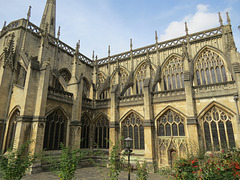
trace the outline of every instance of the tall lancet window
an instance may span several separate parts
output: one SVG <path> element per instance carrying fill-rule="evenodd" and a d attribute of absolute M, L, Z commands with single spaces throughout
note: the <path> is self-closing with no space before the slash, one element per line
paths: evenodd
<path fill-rule="evenodd" d="M 212 108 L 208 110 L 204 116 L 201 119 L 202 126 L 204 131 L 205 147 L 207 151 L 218 151 L 223 149 L 227 149 L 235 147 L 235 141 L 232 122 L 233 116 L 226 111 L 216 106 L 213 106 Z"/>
<path fill-rule="evenodd" d="M 87 115 L 83 115 L 81 118 L 81 125 L 82 123 L 81 130 L 81 142 L 80 147 L 83 148 L 89 148 L 90 146 L 90 132 L 91 122 Z"/>
<path fill-rule="evenodd" d="M 122 131 L 124 138 L 125 139 L 130 136 L 133 140 L 132 147 L 130 148 L 137 149 L 144 149 L 144 131 L 143 122 L 141 118 L 136 114 L 134 113 L 132 113 L 128 115 L 125 120 L 123 120 L 121 124 L 122 128 Z"/>
<path fill-rule="evenodd" d="M 195 69 L 196 81 L 197 85 L 202 85 L 218 83 L 229 81 L 230 79 L 227 75 L 225 62 L 221 56 L 212 50 L 210 49 L 205 49 L 200 55 L 195 64 Z"/>
<path fill-rule="evenodd" d="M 13 147 L 13 146 L 15 135 L 17 120 L 17 119 L 20 114 L 20 112 L 17 108 L 17 111 L 16 109 L 9 120 L 8 124 L 8 128 L 7 135 L 5 150 L 9 150 L 8 149 Z"/>
<path fill-rule="evenodd" d="M 60 143 L 66 144 L 66 137 L 67 123 L 67 119 L 63 113 L 60 109 L 58 109 L 54 111 L 46 117 L 45 133 L 44 136 L 44 143 L 43 148 L 46 150 L 59 150 L 60 148 Z"/>
<path fill-rule="evenodd" d="M 105 149 L 109 148 L 109 122 L 107 118 L 103 116 L 100 116 L 96 121 L 94 124 L 94 128 L 95 132 L 94 130 L 95 135 L 94 139 L 95 145 L 96 147 Z"/>
<path fill-rule="evenodd" d="M 184 71 L 182 58 L 177 56 L 172 56 L 165 64 L 162 73 L 163 80 L 163 84 L 164 90 L 168 90 L 184 88 Z"/>
<path fill-rule="evenodd" d="M 143 92 L 143 87 L 144 81 L 146 78 L 146 64 L 143 64 L 139 69 L 136 75 L 136 94 L 142 94 Z"/>

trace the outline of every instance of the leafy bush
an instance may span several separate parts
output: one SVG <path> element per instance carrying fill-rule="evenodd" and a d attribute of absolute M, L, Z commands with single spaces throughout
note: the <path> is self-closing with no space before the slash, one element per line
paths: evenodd
<path fill-rule="evenodd" d="M 138 180 L 147 180 L 147 178 L 149 174 L 149 169 L 145 160 L 143 164 L 138 163 L 140 162 L 138 160 L 136 163 L 136 169 L 137 167 L 136 171 L 136 175 Z"/>
<path fill-rule="evenodd" d="M 112 145 L 112 147 L 109 157 L 108 164 L 109 168 L 109 172 L 108 176 L 109 176 L 111 180 L 117 180 L 119 175 L 122 170 L 123 165 L 124 157 L 122 157 L 120 156 L 120 152 L 119 141 L 115 144 L 117 145 Z"/>
<path fill-rule="evenodd" d="M 28 148 L 31 142 L 32 141 L 29 141 L 25 143 L 18 149 L 9 150 L 5 155 L 0 155 L 0 169 L 3 179 L 8 180 L 20 180 L 25 174 L 27 170 L 33 163 L 35 158 L 34 157 L 29 151 L 28 153 Z"/>
<path fill-rule="evenodd" d="M 240 150 L 238 149 L 234 149 L 231 151 L 224 151 L 208 155 L 205 155 L 203 159 L 198 159 L 200 158 L 192 156 L 186 159 L 182 158 L 178 159 L 175 163 L 175 172 L 174 176 L 178 179 L 203 179 L 222 180 L 226 179 L 230 180 L 239 179 L 240 177 Z"/>

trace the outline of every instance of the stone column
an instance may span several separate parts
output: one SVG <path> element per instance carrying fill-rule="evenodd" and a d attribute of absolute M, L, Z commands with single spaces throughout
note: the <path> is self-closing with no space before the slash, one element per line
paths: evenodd
<path fill-rule="evenodd" d="M 112 146 L 116 145 L 116 144 L 119 139 L 118 140 L 119 124 L 119 114 L 117 94 L 119 84 L 113 86 L 110 96 L 111 96 L 111 112 L 109 132 L 109 138 L 110 142 L 109 147 L 109 153 L 111 152 Z"/>
<path fill-rule="evenodd" d="M 153 120 L 152 103 L 152 99 L 150 91 L 150 85 L 151 79 L 149 78 L 144 81 L 144 125 L 144 133 L 145 151 L 145 160 L 150 163 L 152 163 L 154 160 L 154 153 L 155 155 L 154 149 L 155 145 L 154 140 L 154 125 Z"/>

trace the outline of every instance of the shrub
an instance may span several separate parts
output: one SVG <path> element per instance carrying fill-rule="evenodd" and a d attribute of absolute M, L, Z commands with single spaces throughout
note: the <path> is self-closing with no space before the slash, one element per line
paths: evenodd
<path fill-rule="evenodd" d="M 8 180 L 20 180 L 25 174 L 27 170 L 33 163 L 35 158 L 34 157 L 29 151 L 28 153 L 28 148 L 31 142 L 32 141 L 29 141 L 20 146 L 20 148 L 16 149 L 9 150 L 4 156 L 3 153 L 0 157 L 0 169 L 3 179 Z"/>
<path fill-rule="evenodd" d="M 205 179 L 222 180 L 226 179 L 230 180 L 239 179 L 240 177 L 240 153 L 239 149 L 234 149 L 231 151 L 227 151 L 217 152 L 213 154 L 207 155 L 204 156 L 202 160 L 197 157 L 193 157 L 193 156 L 186 159 L 182 158 L 178 159 L 175 163 L 175 174 L 176 179 Z"/>
<path fill-rule="evenodd" d="M 148 174 L 149 176 L 149 171 L 148 171 L 149 169 L 145 160 L 143 164 L 138 163 L 140 162 L 138 160 L 136 163 L 136 169 L 137 167 L 136 171 L 136 175 L 138 180 L 147 180 Z"/>

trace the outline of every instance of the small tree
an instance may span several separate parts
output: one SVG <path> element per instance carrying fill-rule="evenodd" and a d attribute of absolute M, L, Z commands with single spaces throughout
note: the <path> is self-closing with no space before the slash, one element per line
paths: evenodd
<path fill-rule="evenodd" d="M 0 155 L 0 169 L 3 179 L 8 180 L 20 180 L 25 174 L 27 170 L 33 163 L 35 158 L 34 157 L 29 151 L 28 153 L 28 148 L 31 142 L 32 141 L 29 141 L 20 146 L 20 148 L 16 149 L 9 150 L 5 155 Z"/>
<path fill-rule="evenodd" d="M 138 163 L 140 162 L 138 160 L 136 163 L 136 169 L 137 167 L 136 171 L 136 175 L 138 180 L 147 180 L 148 174 L 149 176 L 148 167 L 146 162 L 145 160 L 143 164 Z"/>
<path fill-rule="evenodd" d="M 109 172 L 108 176 L 112 179 L 110 180 L 117 180 L 120 173 L 121 173 L 122 169 L 122 168 L 123 163 L 124 159 L 125 158 L 120 156 L 120 152 L 119 141 L 115 144 L 117 145 L 112 145 L 112 147 L 109 157 L 108 164 L 109 168 Z"/>

